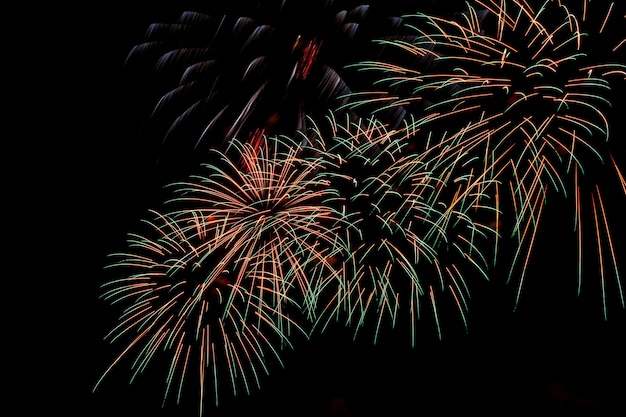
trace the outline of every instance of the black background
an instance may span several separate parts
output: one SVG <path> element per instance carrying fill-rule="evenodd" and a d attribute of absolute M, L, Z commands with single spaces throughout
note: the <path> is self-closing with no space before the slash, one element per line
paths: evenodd
<path fill-rule="evenodd" d="M 148 2 L 112 2 L 40 7 L 17 14 L 19 46 L 10 59 L 21 81 L 5 80 L 17 93 L 14 106 L 25 110 L 26 118 L 8 121 L 19 125 L 12 135 L 25 158 L 11 170 L 9 183 L 23 182 L 7 195 L 9 231 L 17 225 L 10 263 L 19 267 L 9 274 L 20 290 L 6 292 L 12 314 L 5 342 L 17 350 L 15 385 L 22 394 L 17 405 L 25 410 L 40 409 L 50 414 L 92 416 L 193 416 L 197 413 L 195 398 L 187 397 L 179 407 L 171 401 L 161 408 L 165 374 L 149 372 L 129 386 L 130 371 L 117 367 L 94 394 L 92 387 L 120 348 L 101 341 L 116 319 L 98 296 L 107 254 L 122 247 L 127 233 L 155 202 L 160 182 L 153 164 L 153 152 L 137 139 L 146 106 L 141 93 L 127 84 L 121 65 L 131 47 L 139 41 L 149 23 L 174 17 L 188 5 L 155 6 Z M 412 349 L 401 330 L 374 347 L 367 336 L 351 342 L 349 332 L 338 329 L 297 346 L 293 353 L 285 353 L 285 369 L 275 369 L 250 396 L 225 397 L 220 407 L 207 409 L 205 416 L 240 415 L 253 412 L 263 415 L 355 415 L 442 415 L 448 412 L 477 412 L 496 416 L 548 411 L 563 415 L 610 415 L 626 406 L 626 366 L 624 333 L 626 313 L 612 298 L 608 321 L 603 320 L 599 293 L 594 286 L 576 298 L 576 260 L 569 214 L 565 222 L 558 213 L 548 217 L 527 275 L 528 279 L 518 310 L 513 313 L 514 287 L 502 285 L 503 277 L 474 290 L 468 335 L 453 327 L 439 341 L 429 329 Z M 612 230 L 624 248 L 624 221 Z M 600 279 L 590 273 L 585 280 Z"/>

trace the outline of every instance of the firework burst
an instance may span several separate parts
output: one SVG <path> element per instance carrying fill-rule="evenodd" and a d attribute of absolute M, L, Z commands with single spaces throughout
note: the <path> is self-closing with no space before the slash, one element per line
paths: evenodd
<path fill-rule="evenodd" d="M 119 323 L 107 337 L 112 341 L 128 340 L 127 346 L 105 373 L 132 351 L 136 351 L 131 382 L 158 356 L 169 352 L 171 360 L 167 373 L 165 399 L 175 391 L 179 401 L 183 384 L 192 375 L 198 375 L 201 415 L 205 401 L 204 396 L 212 392 L 217 403 L 220 383 L 226 381 L 235 394 L 241 390 L 248 392 L 268 370 L 267 362 L 273 358 L 280 362 L 279 351 L 290 344 L 291 333 L 307 336 L 306 322 L 314 321 L 318 294 L 330 282 L 337 280 L 329 259 L 339 255 L 347 246 L 339 239 L 337 230 L 345 215 L 332 207 L 340 197 L 329 182 L 326 163 L 318 156 L 303 156 L 307 151 L 293 142 L 275 137 L 265 140 L 264 146 L 256 148 L 249 144 L 232 142 L 240 158 L 234 161 L 217 151 L 216 163 L 205 167 L 209 174 L 193 176 L 190 181 L 173 184 L 175 198 L 169 202 L 171 208 L 163 214 L 155 213 L 154 219 L 146 222 L 146 233 L 129 235 L 129 252 L 112 255 L 117 260 L 110 265 L 123 275 L 105 284 L 103 298 L 116 305 L 125 305 Z"/>
<path fill-rule="evenodd" d="M 137 70 L 143 80 L 154 71 L 160 90 L 165 92 L 158 97 L 149 125 L 158 132 L 165 131 L 164 142 L 167 146 L 162 159 L 198 155 L 196 162 L 204 162 L 207 148 L 225 148 L 233 138 L 243 141 L 259 136 L 281 134 L 293 137 L 299 132 L 306 131 L 308 116 L 323 117 L 329 109 L 335 109 L 345 103 L 345 95 L 369 84 L 346 65 L 368 58 L 373 59 L 384 49 L 370 41 L 374 38 L 404 39 L 408 35 L 398 14 L 419 10 L 418 2 L 407 1 L 402 5 L 377 2 L 366 4 L 350 0 L 301 2 L 302 1 L 261 1 L 254 7 L 226 7 L 224 11 L 188 11 L 181 14 L 177 21 L 169 23 L 153 23 L 147 30 L 144 41 L 133 48 L 128 57 L 126 68 Z"/>
<path fill-rule="evenodd" d="M 505 213 L 514 213 L 507 226 L 517 246 L 508 278 L 519 267 L 518 299 L 547 195 L 555 192 L 575 196 L 576 231 L 581 231 L 581 176 L 597 164 L 606 164 L 620 182 L 623 176 L 609 149 L 611 101 L 617 84 L 622 83 L 626 74 L 626 65 L 618 60 L 591 62 L 593 45 L 588 38 L 596 33 L 607 35 L 608 21 L 615 15 L 618 19 L 625 14 L 612 2 L 602 16 L 600 27 L 593 33 L 583 33 L 580 28 L 593 25 L 588 17 L 575 15 L 561 2 L 543 1 L 532 7 L 527 1 L 472 1 L 467 10 L 452 20 L 421 13 L 405 19 L 418 35 L 415 42 L 380 41 L 415 57 L 416 67 L 407 67 L 384 61 L 363 62 L 357 65 L 360 71 L 378 73 L 381 91 L 354 94 L 348 106 L 374 106 L 374 112 L 397 106 L 430 122 L 434 129 L 447 132 L 461 129 L 468 123 L 484 126 L 483 144 L 479 152 L 489 164 L 490 176 L 501 183 L 494 193 Z M 600 264 L 613 264 L 615 286 L 623 307 L 624 301 L 615 249 L 606 217 L 601 208 L 601 189 L 594 184 L 590 191 Z M 608 43 L 611 51 L 623 50 L 623 37 Z M 601 267 L 604 294 L 605 268 Z M 506 209 L 503 197 L 509 195 Z"/>
<path fill-rule="evenodd" d="M 481 134 L 482 130 L 470 126 L 464 131 L 446 138 L 434 138 L 419 130 L 420 122 L 408 123 L 401 129 L 389 129 L 381 122 L 371 119 L 354 122 L 331 119 L 331 133 L 324 142 L 329 154 L 336 158 L 338 188 L 345 197 L 346 211 L 354 214 L 348 227 L 344 230 L 345 240 L 350 243 L 349 257 L 338 261 L 342 279 L 339 286 L 329 286 L 322 298 L 325 308 L 317 322 L 318 329 L 323 330 L 331 320 L 338 320 L 353 328 L 355 337 L 361 328 L 373 329 L 375 344 L 381 332 L 403 322 L 410 330 L 410 341 L 413 346 L 418 338 L 418 321 L 425 314 L 430 314 L 441 338 L 441 318 L 451 311 L 458 312 L 466 329 L 471 283 L 473 279 L 487 279 L 488 263 L 484 244 L 492 240 L 494 231 L 490 224 L 498 216 L 486 192 L 493 186 L 485 173 L 468 168 L 473 157 L 469 148 L 472 134 Z"/>

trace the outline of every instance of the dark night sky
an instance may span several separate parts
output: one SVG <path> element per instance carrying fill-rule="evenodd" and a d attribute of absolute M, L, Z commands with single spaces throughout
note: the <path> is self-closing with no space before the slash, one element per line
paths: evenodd
<path fill-rule="evenodd" d="M 38 226 L 28 235 L 42 238 L 34 252 L 45 251 L 39 259 L 28 256 L 35 269 L 25 260 L 26 269 L 42 282 L 36 289 L 45 310 L 27 325 L 29 366 L 19 376 L 32 401 L 24 407 L 41 406 L 50 414 L 97 416 L 195 416 L 196 403 L 192 397 L 179 407 L 170 401 L 162 410 L 163 373 L 149 373 L 128 386 L 129 371 L 117 367 L 95 395 L 90 389 L 118 350 L 101 340 L 114 322 L 107 305 L 98 299 L 106 254 L 123 246 L 126 233 L 155 201 L 154 193 L 159 187 L 151 157 L 136 141 L 141 100 L 126 84 L 120 65 L 131 47 L 140 40 L 148 23 L 177 15 L 165 8 L 154 8 L 145 0 L 130 7 L 119 1 L 42 13 L 37 43 L 29 45 L 40 93 L 27 100 L 41 144 L 27 165 L 38 172 L 26 190 L 46 190 L 25 210 Z M 576 299 L 575 252 L 561 252 L 571 225 L 554 215 L 546 221 L 555 222 L 543 234 L 528 273 L 528 283 L 517 312 L 512 312 L 514 289 L 493 283 L 473 291 L 469 335 L 449 330 L 439 342 L 429 328 L 413 350 L 402 335 L 393 335 L 374 348 L 363 335 L 354 343 L 342 328 L 302 344 L 285 356 L 285 370 L 277 369 L 263 380 L 262 388 L 251 396 L 225 397 L 220 408 L 207 410 L 205 416 L 234 416 L 249 412 L 278 416 L 309 416 L 440 415 L 442 411 L 510 415 L 530 411 L 550 411 L 564 415 L 610 415 L 608 407 L 626 407 L 626 340 L 626 312 L 613 304 L 608 323 L 602 317 L 598 292 L 591 291 Z M 352 414 L 331 414 L 332 404 L 344 404 Z M 623 221 L 614 233 L 626 231 Z M 41 214 L 42 203 L 51 207 Z M 28 330 L 36 322 L 37 331 Z"/>

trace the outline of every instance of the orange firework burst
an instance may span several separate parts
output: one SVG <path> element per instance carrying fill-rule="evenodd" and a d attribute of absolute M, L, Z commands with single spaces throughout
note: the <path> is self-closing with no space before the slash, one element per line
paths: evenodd
<path fill-rule="evenodd" d="M 256 150 L 249 144 L 233 143 L 241 160 L 232 161 L 221 152 L 215 164 L 207 165 L 208 174 L 193 176 L 189 182 L 173 184 L 176 196 L 170 203 L 175 207 L 147 222 L 147 233 L 129 235 L 129 252 L 112 255 L 119 260 L 110 265 L 123 273 L 122 279 L 114 279 L 104 285 L 104 298 L 116 305 L 127 305 L 121 315 L 119 323 L 108 336 L 113 341 L 128 340 L 127 346 L 105 373 L 132 351 L 136 352 L 133 379 L 164 351 L 171 354 L 165 398 L 175 390 L 179 392 L 191 372 L 199 377 L 200 407 L 201 415 L 207 390 L 212 384 L 217 402 L 219 384 L 226 374 L 235 395 L 241 388 L 249 393 L 251 386 L 259 384 L 261 374 L 267 372 L 267 361 L 273 357 L 280 361 L 278 354 L 280 349 L 291 344 L 290 337 L 295 330 L 307 335 L 306 323 L 315 320 L 318 293 L 329 283 L 337 279 L 330 259 L 345 250 L 346 244 L 341 241 L 337 230 L 345 215 L 333 207 L 339 198 L 329 181 L 327 162 L 319 156 L 303 156 L 308 152 L 291 141 L 275 137 Z"/>

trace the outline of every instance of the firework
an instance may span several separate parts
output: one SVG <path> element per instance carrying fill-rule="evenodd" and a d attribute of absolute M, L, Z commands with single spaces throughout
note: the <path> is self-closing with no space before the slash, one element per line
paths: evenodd
<path fill-rule="evenodd" d="M 605 162 L 619 178 L 623 177 L 607 146 L 611 129 L 608 117 L 616 84 L 623 82 L 626 66 L 609 54 L 608 61 L 589 62 L 596 55 L 588 52 L 593 47 L 588 38 L 595 34 L 580 32 L 589 18 L 576 16 L 561 2 L 544 1 L 533 7 L 526 2 L 511 0 L 507 1 L 473 1 L 466 12 L 452 20 L 422 13 L 404 20 L 419 34 L 414 42 L 380 41 L 415 57 L 416 67 L 407 67 L 386 61 L 364 62 L 356 65 L 361 71 L 379 74 L 379 91 L 354 94 L 348 106 L 374 108 L 373 112 L 401 106 L 406 112 L 431 121 L 433 129 L 448 132 L 460 129 L 467 123 L 484 126 L 483 144 L 478 152 L 488 163 L 491 177 L 503 184 L 493 189 L 505 213 L 514 213 L 507 226 L 518 248 L 513 255 L 509 279 L 519 265 L 518 299 L 548 194 L 575 195 L 577 229 L 580 234 L 580 176 L 586 169 Z M 599 208 L 600 190 L 593 185 L 592 192 L 595 229 L 606 237 L 598 237 L 598 251 L 602 257 L 604 241 L 607 262 L 616 266 L 617 259 L 605 215 Z M 613 16 L 620 18 L 625 14 L 611 2 L 596 32 L 608 36 L 607 21 Z M 623 307 L 624 301 L 618 270 L 614 267 L 616 288 Z M 609 44 L 611 51 L 623 50 L 623 35 Z M 505 208 L 504 194 L 510 197 Z"/>
<path fill-rule="evenodd" d="M 490 225 L 498 215 L 487 193 L 494 186 L 486 174 L 471 168 L 471 143 L 479 144 L 480 140 L 473 136 L 484 134 L 479 127 L 469 126 L 463 131 L 446 138 L 435 138 L 419 130 L 420 120 L 409 123 L 402 129 L 389 129 L 379 121 L 367 119 L 356 122 L 331 120 L 332 133 L 325 142 L 329 155 L 334 155 L 339 174 L 335 179 L 346 198 L 346 211 L 353 214 L 348 227 L 343 230 L 345 241 L 350 243 L 349 257 L 339 260 L 342 279 L 339 286 L 329 286 L 322 296 L 325 311 L 316 322 L 320 332 L 333 320 L 342 321 L 354 330 L 355 337 L 362 328 L 373 329 L 375 344 L 383 331 L 401 322 L 409 327 L 412 346 L 417 340 L 418 322 L 426 309 L 441 338 L 441 318 L 456 310 L 466 329 L 471 281 L 488 279 L 487 245 L 493 238 L 494 230 Z"/>
<path fill-rule="evenodd" d="M 149 125 L 158 132 L 165 131 L 164 142 L 167 146 L 162 159 L 196 155 L 196 161 L 205 162 L 207 148 L 225 148 L 233 138 L 243 141 L 265 135 L 285 134 L 290 137 L 307 130 L 307 116 L 324 117 L 329 109 L 336 109 L 345 103 L 345 95 L 370 83 L 346 65 L 379 55 L 383 49 L 370 41 L 375 38 L 404 39 L 408 35 L 398 14 L 417 11 L 419 2 L 406 2 L 401 6 L 378 1 L 370 5 L 352 1 L 312 1 L 304 5 L 299 1 L 261 1 L 254 7 L 233 7 L 215 11 L 186 11 L 173 23 L 154 23 L 148 28 L 144 41 L 133 48 L 128 57 L 126 68 L 137 70 L 142 78 L 155 71 L 159 90 L 164 92 L 157 101 Z"/>
<path fill-rule="evenodd" d="M 346 246 L 338 237 L 337 229 L 346 216 L 333 207 L 340 198 L 329 182 L 326 163 L 320 156 L 303 156 L 308 152 L 291 141 L 274 137 L 258 147 L 233 141 L 240 159 L 233 161 L 217 150 L 216 163 L 205 166 L 209 173 L 193 176 L 190 181 L 172 184 L 174 197 L 168 204 L 168 210 L 145 222 L 147 228 L 144 233 L 129 235 L 129 251 L 114 255 L 111 267 L 123 276 L 104 283 L 104 299 L 124 307 L 118 324 L 107 337 L 112 341 L 127 340 L 127 346 L 103 376 L 133 350 L 137 356 L 133 363 L 133 380 L 157 357 L 169 352 L 171 358 L 167 373 L 165 399 L 175 392 L 179 402 L 183 384 L 190 374 L 198 376 L 201 414 L 207 396 L 212 392 L 217 404 L 220 385 L 225 380 L 235 394 L 259 385 L 261 376 L 268 371 L 268 360 L 280 360 L 279 350 L 290 346 L 293 332 L 304 337 L 307 333 L 306 323 L 315 320 L 317 296 L 329 282 L 337 280 L 329 259 L 340 255 Z"/>

